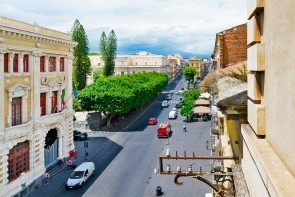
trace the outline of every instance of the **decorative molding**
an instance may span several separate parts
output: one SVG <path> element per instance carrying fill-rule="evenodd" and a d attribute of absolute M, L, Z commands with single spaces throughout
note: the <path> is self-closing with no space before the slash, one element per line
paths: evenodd
<path fill-rule="evenodd" d="M 7 92 L 9 93 L 9 97 L 13 98 L 16 97 L 26 96 L 28 95 L 28 91 L 30 88 L 30 87 L 25 85 L 19 84 L 15 84 L 15 85 L 9 88 L 8 88 Z"/>
<path fill-rule="evenodd" d="M 2 37 L 0 37 L 0 43 L 4 41 L 4 38 Z"/>

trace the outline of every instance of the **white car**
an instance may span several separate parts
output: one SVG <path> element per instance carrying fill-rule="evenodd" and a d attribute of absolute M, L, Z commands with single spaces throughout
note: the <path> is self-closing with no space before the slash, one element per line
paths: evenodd
<path fill-rule="evenodd" d="M 66 183 L 66 189 L 72 189 L 80 187 L 82 187 L 86 181 L 87 181 L 89 177 L 95 173 L 95 166 L 93 162 L 84 162 L 75 169 L 71 174 L 69 178 Z"/>
<path fill-rule="evenodd" d="M 176 119 L 177 117 L 177 112 L 175 111 L 170 111 L 168 117 L 168 119 Z"/>
<path fill-rule="evenodd" d="M 162 107 L 169 107 L 169 104 L 167 100 L 164 100 L 162 103 Z"/>
<path fill-rule="evenodd" d="M 172 95 L 170 94 L 168 94 L 165 99 L 167 100 L 171 100 L 172 99 Z"/>
<path fill-rule="evenodd" d="M 173 109 L 170 111 L 175 111 L 178 115 L 178 109 L 176 108 L 171 108 Z"/>

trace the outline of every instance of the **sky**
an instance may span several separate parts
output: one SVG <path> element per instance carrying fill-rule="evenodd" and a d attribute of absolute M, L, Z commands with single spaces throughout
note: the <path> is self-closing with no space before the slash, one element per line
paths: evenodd
<path fill-rule="evenodd" d="M 246 16 L 247 8 L 247 0 L 83 0 L 8 0 L 0 0 L 0 16 L 6 17 L 30 23 L 36 23 L 41 26 L 64 32 L 70 33 L 75 20 L 78 19 L 85 29 L 90 45 L 90 52 L 99 52 L 99 40 L 103 30 L 107 35 L 112 29 L 116 33 L 118 44 L 117 54 L 132 54 L 141 51 L 147 51 L 156 54 L 174 54 L 179 53 L 186 57 L 209 57 L 213 52 L 216 34 L 222 31 L 247 22 Z"/>

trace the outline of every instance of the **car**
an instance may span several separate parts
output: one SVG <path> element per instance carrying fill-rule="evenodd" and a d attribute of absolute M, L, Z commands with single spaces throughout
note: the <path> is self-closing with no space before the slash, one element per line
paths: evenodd
<path fill-rule="evenodd" d="M 165 101 L 162 101 L 162 107 L 169 107 L 169 104 L 167 100 L 163 100 Z"/>
<path fill-rule="evenodd" d="M 176 119 L 177 117 L 177 111 L 172 110 L 172 111 L 169 112 L 168 119 Z"/>
<path fill-rule="evenodd" d="M 184 86 L 183 88 L 182 86 L 181 90 L 185 90 Z"/>
<path fill-rule="evenodd" d="M 77 130 L 75 130 L 74 129 L 73 134 L 74 141 L 79 141 L 86 140 L 88 138 L 88 134 L 86 132 L 82 132 Z"/>
<path fill-rule="evenodd" d="M 67 190 L 69 189 L 73 189 L 77 188 L 82 187 L 89 178 L 94 174 L 95 174 L 95 166 L 93 162 L 85 162 L 81 164 L 72 172 L 65 185 Z"/>
<path fill-rule="evenodd" d="M 171 100 L 172 99 L 172 95 L 170 94 L 168 94 L 165 99 L 167 100 Z"/>
<path fill-rule="evenodd" d="M 156 125 L 157 123 L 157 119 L 154 117 L 150 117 L 148 121 L 148 125 Z"/>
<path fill-rule="evenodd" d="M 180 103 L 176 103 L 175 108 L 179 108 L 178 109 L 182 107 L 181 101 Z"/>
<path fill-rule="evenodd" d="M 182 95 L 183 91 L 184 90 L 180 90 L 175 94 L 180 95 Z"/>
<path fill-rule="evenodd" d="M 175 111 L 178 115 L 178 109 L 175 107 L 174 109 L 173 107 L 171 111 Z"/>

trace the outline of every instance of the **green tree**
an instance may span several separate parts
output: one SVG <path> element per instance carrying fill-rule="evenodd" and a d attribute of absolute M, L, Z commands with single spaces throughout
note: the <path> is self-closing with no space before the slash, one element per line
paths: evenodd
<path fill-rule="evenodd" d="M 161 73 L 135 73 L 137 74 L 120 75 L 109 77 L 103 77 L 99 78 L 96 82 L 87 86 L 83 90 L 79 91 L 78 98 L 79 98 L 82 109 L 87 110 L 93 110 L 102 112 L 110 116 L 108 124 L 110 126 L 111 118 L 117 115 L 122 115 L 129 112 L 130 110 L 138 108 L 142 106 L 149 101 L 159 93 L 168 83 L 168 78 L 167 74 Z"/>
<path fill-rule="evenodd" d="M 192 114 L 192 110 L 194 106 L 194 101 L 199 98 L 200 94 L 199 90 L 197 89 L 192 89 L 185 91 L 183 95 L 185 96 L 184 97 L 182 101 L 182 107 L 180 112 L 181 114 L 182 115 L 190 117 Z"/>
<path fill-rule="evenodd" d="M 188 66 L 184 68 L 183 73 L 186 80 L 187 82 L 188 80 L 188 86 L 194 82 L 194 78 L 196 74 L 196 70 L 195 67 L 191 66 Z"/>
<path fill-rule="evenodd" d="M 91 63 L 88 57 L 89 47 L 89 42 L 87 36 L 83 27 L 77 19 L 76 19 L 72 28 L 72 40 L 76 42 L 77 42 L 77 44 L 74 48 L 74 52 L 73 53 L 74 57 L 73 64 L 73 86 L 77 88 L 77 90 L 79 90 L 83 89 L 86 85 L 87 79 L 87 74 L 88 76 L 91 72 Z"/>
<path fill-rule="evenodd" d="M 99 78 L 103 77 L 102 72 L 101 70 L 97 71 L 94 71 L 93 74 L 93 81 L 96 82 Z"/>
<path fill-rule="evenodd" d="M 103 73 L 104 76 L 112 76 L 114 72 L 115 62 L 117 46 L 117 39 L 114 30 L 112 30 L 107 37 L 104 31 L 100 38 L 100 47 L 99 45 L 101 55 L 104 62 Z"/>

